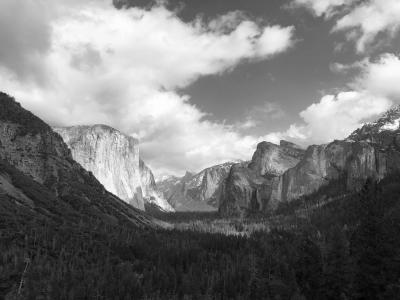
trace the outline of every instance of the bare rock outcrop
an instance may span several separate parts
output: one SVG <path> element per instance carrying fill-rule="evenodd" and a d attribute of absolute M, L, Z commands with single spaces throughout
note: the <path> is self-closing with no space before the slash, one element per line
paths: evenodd
<path fill-rule="evenodd" d="M 139 209 L 144 210 L 146 202 L 155 204 L 165 211 L 171 211 L 172 207 L 158 193 L 153 174 L 140 157 L 138 140 L 132 137 L 126 135 L 115 129 L 105 125 L 94 125 L 92 126 L 78 126 L 54 128 L 61 136 L 71 150 L 73 158 L 94 175 L 105 187 L 109 191 L 128 203 Z"/>
<path fill-rule="evenodd" d="M 254 210 L 266 212 L 273 210 L 282 202 L 290 202 L 302 196 L 311 194 L 332 181 L 342 179 L 346 181 L 344 193 L 361 189 L 367 178 L 380 180 L 389 174 L 400 171 L 400 107 L 394 107 L 375 122 L 365 124 L 362 128 L 355 130 L 346 140 L 336 140 L 328 144 L 309 146 L 305 153 L 295 146 L 282 142 L 280 146 L 287 149 L 285 151 L 279 150 L 279 146 L 264 142 L 258 146 L 251 163 L 247 166 L 234 166 L 231 170 L 230 174 L 224 185 L 224 192 L 221 199 L 220 212 L 225 215 L 234 215 L 243 211 Z"/>
<path fill-rule="evenodd" d="M 221 204 L 219 208 L 220 213 L 224 215 L 236 215 L 246 210 L 255 211 L 266 211 L 277 204 L 271 201 L 274 186 L 278 186 L 277 178 L 287 170 L 293 167 L 299 163 L 303 156 L 305 151 L 296 145 L 282 140 L 279 145 L 267 142 L 263 142 L 259 143 L 250 163 L 242 163 L 234 165 L 231 169 L 229 175 L 223 184 L 220 199 Z"/>
<path fill-rule="evenodd" d="M 368 177 L 379 179 L 385 175 L 385 171 L 378 169 L 377 153 L 375 147 L 365 142 L 359 142 L 335 141 L 327 145 L 315 145 L 308 148 L 304 157 L 296 166 L 290 169 L 277 179 L 275 183 L 271 201 L 276 202 L 287 201 L 291 201 L 305 195 L 310 194 L 331 181 L 343 177 L 347 179 L 347 187 L 350 189 L 360 189 Z"/>

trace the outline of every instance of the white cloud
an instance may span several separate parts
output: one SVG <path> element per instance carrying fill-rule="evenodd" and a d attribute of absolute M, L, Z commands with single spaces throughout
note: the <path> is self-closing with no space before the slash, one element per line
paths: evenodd
<path fill-rule="evenodd" d="M 338 20 L 334 28 L 335 31 L 348 31 L 348 39 L 356 39 L 357 43 L 357 50 L 360 52 L 364 52 L 367 46 L 371 46 L 372 42 L 376 40 L 378 34 L 383 33 L 387 34 L 392 37 L 393 35 L 397 33 L 400 27 L 400 1 L 396 0 L 371 0 L 362 3 L 362 4 L 356 7 L 347 14 Z"/>
<path fill-rule="evenodd" d="M 345 32 L 347 40 L 355 41 L 357 51 L 361 53 L 371 48 L 375 48 L 396 35 L 400 28 L 400 1 L 396 0 L 367 0 L 363 1 L 349 0 L 293 0 L 293 6 L 305 6 L 318 16 L 323 16 L 327 19 L 335 19 L 335 24 L 333 28 L 333 32 Z"/>
<path fill-rule="evenodd" d="M 393 103 L 389 99 L 371 94 L 366 91 L 349 91 L 345 92 L 341 92 L 336 95 L 326 95 L 321 98 L 319 102 L 311 105 L 301 112 L 300 117 L 305 121 L 301 124 L 292 124 L 286 131 L 271 133 L 267 137 L 273 140 L 287 139 L 302 145 L 317 144 L 326 143 L 336 139 L 343 139 L 347 137 L 356 129 L 361 127 L 365 121 L 378 116 L 389 109 Z"/>
<path fill-rule="evenodd" d="M 203 167 L 230 159 L 247 159 L 259 139 L 252 136 L 242 136 L 231 126 L 205 120 L 206 114 L 190 103 L 189 97 L 178 93 L 178 89 L 186 86 L 203 76 L 226 72 L 245 61 L 267 59 L 291 47 L 294 28 L 275 26 L 263 27 L 236 12 L 208 23 L 199 19 L 186 24 L 173 12 L 160 5 L 149 9 L 134 8 L 120 11 L 110 8 L 108 1 L 57 1 L 43 0 L 37 13 L 34 7 L 32 13 L 40 16 L 39 11 L 52 17 L 41 19 L 31 17 L 17 35 L 11 19 L 0 30 L 0 40 L 13 38 L 17 40 L 29 33 L 38 38 L 43 36 L 45 40 L 36 46 L 34 38 L 28 43 L 14 43 L 19 57 L 26 58 L 31 53 L 38 52 L 34 65 L 25 64 L 20 68 L 10 63 L 9 55 L 14 49 L 2 49 L 0 53 L 0 78 L 3 90 L 13 95 L 27 107 L 51 123 L 59 125 L 105 123 L 141 138 L 143 156 L 158 171 L 183 172 L 184 169 L 197 170 Z M 31 10 L 33 1 L 19 1 L 17 6 L 6 12 L 20 20 L 19 13 Z M 2 0 L 0 8 L 12 4 L 16 0 Z M 37 31 L 30 31 L 36 24 L 41 24 Z M 45 74 L 39 78 L 33 76 L 40 73 Z"/>
<path fill-rule="evenodd" d="M 378 116 L 390 108 L 392 102 L 386 98 L 373 95 L 366 92 L 348 91 L 350 92 L 342 92 L 335 95 L 327 95 L 321 98 L 319 102 L 313 104 L 299 114 L 306 124 L 297 128 L 303 135 L 309 139 L 308 142 L 321 143 L 332 141 L 334 139 L 342 139 L 346 137 L 353 131 L 361 126 L 366 119 Z"/>
<path fill-rule="evenodd" d="M 361 74 L 354 85 L 362 88 L 367 89 L 376 94 L 382 95 L 391 99 L 397 102 L 400 102 L 400 60 L 399 56 L 392 54 L 387 53 L 382 55 L 375 61 L 371 61 L 364 63 L 364 67 L 362 69 Z"/>
<path fill-rule="evenodd" d="M 400 61 L 398 56 L 391 54 L 385 54 L 375 61 L 365 58 L 350 64 L 334 63 L 330 65 L 332 72 L 354 74 L 356 78 L 348 84 L 349 91 L 340 92 L 335 95 L 326 95 L 317 103 L 313 104 L 299 114 L 304 122 L 300 124 L 294 124 L 285 132 L 278 133 L 281 137 L 285 137 L 304 143 L 321 143 L 344 138 L 354 130 L 362 125 L 363 121 L 376 117 L 390 107 L 394 103 L 400 101 L 400 89 L 398 83 L 400 79 Z M 306 6 L 318 16 L 323 16 L 327 19 L 335 20 L 333 32 L 345 32 L 348 40 L 354 41 L 358 52 L 363 52 L 372 47 L 376 47 L 394 37 L 400 27 L 400 0 L 368 0 L 364 1 L 326 0 L 294 0 L 295 4 Z"/>
<path fill-rule="evenodd" d="M 357 75 L 354 80 L 348 84 L 350 91 L 340 92 L 335 95 L 326 95 L 322 97 L 318 103 L 314 103 L 300 113 L 300 117 L 305 121 L 301 124 L 292 124 L 288 130 L 283 132 L 273 133 L 281 139 L 289 139 L 302 144 L 317 143 L 323 143 L 328 142 L 334 139 L 342 139 L 346 137 L 354 130 L 362 126 L 365 120 L 369 120 L 377 117 L 391 107 L 392 104 L 400 104 L 400 57 L 394 54 L 387 53 L 382 55 L 377 59 L 373 61 L 365 59 L 347 65 L 338 63 L 331 65 L 332 71 L 343 73 L 343 72 L 356 71 Z"/>
<path fill-rule="evenodd" d="M 280 26 L 276 25 L 274 26 L 270 26 L 264 28 L 255 45 L 255 57 L 263 58 L 267 56 L 267 57 L 273 54 L 280 53 L 288 48 L 289 45 L 288 42 L 291 41 L 292 34 L 293 36 L 294 27 L 290 26 L 290 27 L 283 28 Z"/>

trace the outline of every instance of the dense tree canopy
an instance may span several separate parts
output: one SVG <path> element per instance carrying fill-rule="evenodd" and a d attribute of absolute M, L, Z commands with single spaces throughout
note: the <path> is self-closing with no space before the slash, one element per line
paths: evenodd
<path fill-rule="evenodd" d="M 241 235 L 230 235 L 182 230 L 172 230 L 136 229 L 111 226 L 98 221 L 83 221 L 78 224 L 66 223 L 51 223 L 17 214 L 0 216 L 0 298 L 13 299 L 71 299 L 281 299 L 396 299 L 400 290 L 400 242 L 398 237 L 400 232 L 400 212 L 398 176 L 383 180 L 379 185 L 369 181 L 361 193 L 330 203 L 311 213 L 307 222 L 289 228 L 271 228 L 267 231 L 255 231 L 251 234 Z M 7 205 L 6 196 L 1 196 L 0 205 Z"/>

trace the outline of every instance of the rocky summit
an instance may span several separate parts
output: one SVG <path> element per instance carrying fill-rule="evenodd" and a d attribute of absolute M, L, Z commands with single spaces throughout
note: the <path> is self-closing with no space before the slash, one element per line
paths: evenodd
<path fill-rule="evenodd" d="M 9 211 L 13 214 L 24 211 L 27 216 L 39 217 L 46 219 L 56 218 L 62 222 L 83 220 L 89 222 L 89 220 L 99 220 L 113 225 L 122 224 L 128 224 L 142 226 L 152 225 L 153 223 L 150 219 L 138 210 L 128 205 L 106 190 L 100 182 L 89 172 L 73 159 L 70 151 L 60 136 L 47 124 L 24 108 L 12 98 L 0 92 L 0 193 L 5 199 L 2 213 Z"/>
<path fill-rule="evenodd" d="M 267 212 L 274 209 L 282 202 L 289 202 L 317 191 L 322 187 L 336 180 L 345 180 L 345 188 L 342 193 L 360 190 L 368 177 L 379 180 L 400 170 L 400 107 L 394 107 L 375 122 L 365 124 L 362 128 L 355 130 L 346 140 L 337 140 L 327 144 L 309 146 L 305 152 L 297 147 L 284 142 L 279 146 L 264 142 L 259 144 L 250 165 L 237 165 L 232 168 L 230 174 L 225 182 L 221 199 L 220 212 L 225 215 L 234 215 L 244 211 L 254 210 Z"/>
<path fill-rule="evenodd" d="M 157 190 L 156 184 L 152 172 L 140 157 L 138 140 L 106 125 L 95 125 L 91 126 L 74 126 L 70 127 L 54 128 L 61 136 L 71 150 L 73 158 L 89 171 L 104 185 L 107 190 L 138 209 L 145 210 L 145 204 L 149 203 L 154 204 L 164 211 L 172 211 L 173 209 Z"/>
<path fill-rule="evenodd" d="M 302 148 L 292 143 L 285 141 L 281 141 L 279 145 L 267 142 L 263 142 L 259 143 L 250 163 L 240 163 L 233 166 L 230 171 L 229 175 L 223 183 L 222 191 L 220 197 L 220 205 L 219 210 L 224 215 L 235 215 L 244 210 L 266 211 L 277 204 L 269 201 L 272 194 L 272 187 L 275 180 L 287 170 L 298 164 L 303 157 L 305 152 Z"/>
<path fill-rule="evenodd" d="M 159 189 L 172 206 L 178 211 L 214 211 L 218 209 L 221 190 L 223 182 L 228 175 L 233 162 L 228 162 L 223 164 L 217 165 L 207 168 L 196 174 L 188 172 L 182 177 L 170 176 L 156 183 Z"/>

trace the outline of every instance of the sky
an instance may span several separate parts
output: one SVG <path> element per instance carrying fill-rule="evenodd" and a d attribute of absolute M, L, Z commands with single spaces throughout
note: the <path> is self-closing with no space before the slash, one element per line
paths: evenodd
<path fill-rule="evenodd" d="M 166 1 L 128 0 L 10 0 L 0 0 L 0 89 L 15 97 L 24 106 L 55 127 L 88 124 L 107 124 L 139 139 L 141 155 L 157 176 L 168 174 L 183 175 L 187 170 L 194 172 L 213 165 L 233 160 L 250 160 L 258 142 L 266 140 L 277 143 L 283 138 L 305 146 L 344 138 L 365 122 L 372 120 L 400 101 L 400 0 L 172 0 Z"/>

